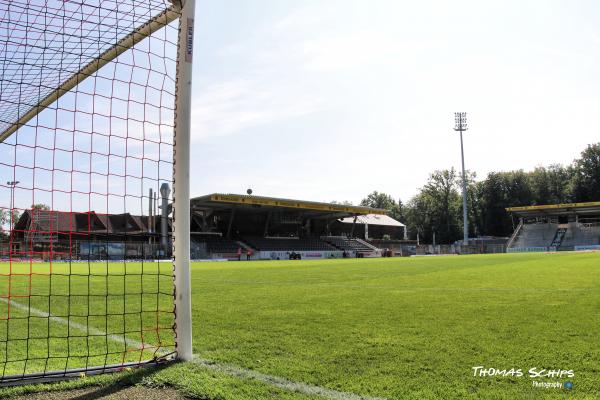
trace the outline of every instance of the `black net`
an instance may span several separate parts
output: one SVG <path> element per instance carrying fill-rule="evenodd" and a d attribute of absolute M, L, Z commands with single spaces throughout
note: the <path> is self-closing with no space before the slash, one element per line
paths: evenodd
<path fill-rule="evenodd" d="M 171 258 L 171 186 L 173 178 L 173 144 L 178 22 L 177 11 L 168 0 L 72 1 L 47 1 L 0 0 L 0 226 L 0 380 L 5 383 L 25 378 L 60 376 L 81 371 L 102 371 L 170 358 L 175 349 L 172 263 Z"/>

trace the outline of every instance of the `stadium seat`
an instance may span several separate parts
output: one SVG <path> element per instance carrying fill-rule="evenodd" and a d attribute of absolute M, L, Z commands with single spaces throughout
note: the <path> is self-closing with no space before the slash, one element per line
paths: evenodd
<path fill-rule="evenodd" d="M 267 251 L 328 251 L 337 250 L 336 248 L 318 238 L 268 238 L 252 236 L 244 237 L 241 239 L 256 250 Z"/>

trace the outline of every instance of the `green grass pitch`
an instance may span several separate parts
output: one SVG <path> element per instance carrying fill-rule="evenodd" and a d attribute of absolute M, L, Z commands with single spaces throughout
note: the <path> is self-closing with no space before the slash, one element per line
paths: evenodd
<path fill-rule="evenodd" d="M 325 388 L 372 397 L 403 399 L 521 399 L 557 398 L 597 399 L 600 395 L 600 253 L 561 253 L 557 254 L 521 254 L 349 260 L 195 263 L 192 268 L 194 351 L 201 358 Z M 152 383 L 173 385 L 188 394 L 208 398 L 313 398 L 309 396 L 271 387 L 266 383 L 225 374 L 195 365 L 178 364 L 160 371 L 147 381 Z M 96 286 L 81 282 L 71 286 L 71 290 L 114 290 L 114 300 L 103 307 L 117 311 L 130 309 L 137 312 L 137 298 L 118 302 L 117 287 L 155 293 L 167 285 L 167 276 L 156 275 L 151 278 L 126 283 L 117 279 L 111 284 L 101 280 Z M 472 368 L 477 366 L 504 369 L 523 369 L 523 377 L 475 377 Z M 73 351 L 101 354 L 108 348 L 117 351 L 124 344 L 99 342 L 73 344 Z M 529 378 L 529 368 L 573 370 L 573 378 Z M 94 329 L 119 331 L 124 322 L 108 319 L 91 322 Z M 573 390 L 534 388 L 534 382 L 573 382 Z M 130 323 L 133 330 L 145 324 L 142 317 Z M 91 304 L 72 305 L 73 310 L 86 311 Z M 168 297 L 159 296 L 159 307 L 168 307 Z M 43 291 L 49 282 L 39 282 L 38 290 Z M 0 321 L 0 337 L 5 334 L 1 327 L 7 321 Z M 157 338 L 150 335 L 143 341 L 152 342 Z M 0 346 L 0 360 L 7 354 Z M 131 272 L 140 267 L 128 263 Z M 42 342 L 35 351 L 46 349 Z M 15 347 L 10 354 L 22 351 Z M 58 329 L 68 329 L 63 323 Z"/>

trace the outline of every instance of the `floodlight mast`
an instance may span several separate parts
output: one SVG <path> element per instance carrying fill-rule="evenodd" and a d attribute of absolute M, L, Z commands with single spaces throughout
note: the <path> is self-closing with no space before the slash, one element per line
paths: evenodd
<path fill-rule="evenodd" d="M 10 228 L 12 232 L 13 227 L 16 222 L 16 221 L 12 220 L 14 219 L 14 193 L 16 186 L 21 182 L 19 181 L 7 181 L 6 184 L 11 188 L 10 209 Z"/>
<path fill-rule="evenodd" d="M 469 233 L 468 232 L 468 222 L 467 199 L 467 186 L 465 168 L 464 156 L 463 135 L 463 131 L 466 131 L 468 128 L 467 121 L 466 112 L 455 112 L 455 125 L 454 130 L 460 132 L 461 155 L 462 171 L 462 186 L 463 208 L 463 245 L 467 245 Z"/>

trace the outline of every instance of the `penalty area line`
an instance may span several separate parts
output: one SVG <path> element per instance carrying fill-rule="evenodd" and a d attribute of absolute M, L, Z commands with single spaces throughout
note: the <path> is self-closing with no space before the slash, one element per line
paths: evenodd
<path fill-rule="evenodd" d="M 204 359 L 194 356 L 192 363 L 201 367 L 232 376 L 247 380 L 255 380 L 287 391 L 292 392 L 321 397 L 334 400 L 386 400 L 385 398 L 377 397 L 365 396 L 349 392 L 345 392 L 327 388 L 302 382 L 293 381 L 286 378 L 262 373 L 252 370 L 224 363 Z M 108 339 L 131 347 L 144 348 L 155 347 L 133 339 L 128 339 L 121 335 L 109 334 L 96 328 L 61 317 L 54 316 L 49 313 L 18 302 L 11 299 L 10 305 L 41 318 L 48 318 L 52 321 L 71 328 L 97 336 L 104 336 Z M 0 298 L 0 301 L 8 304 L 9 300 L 5 298 Z"/>

